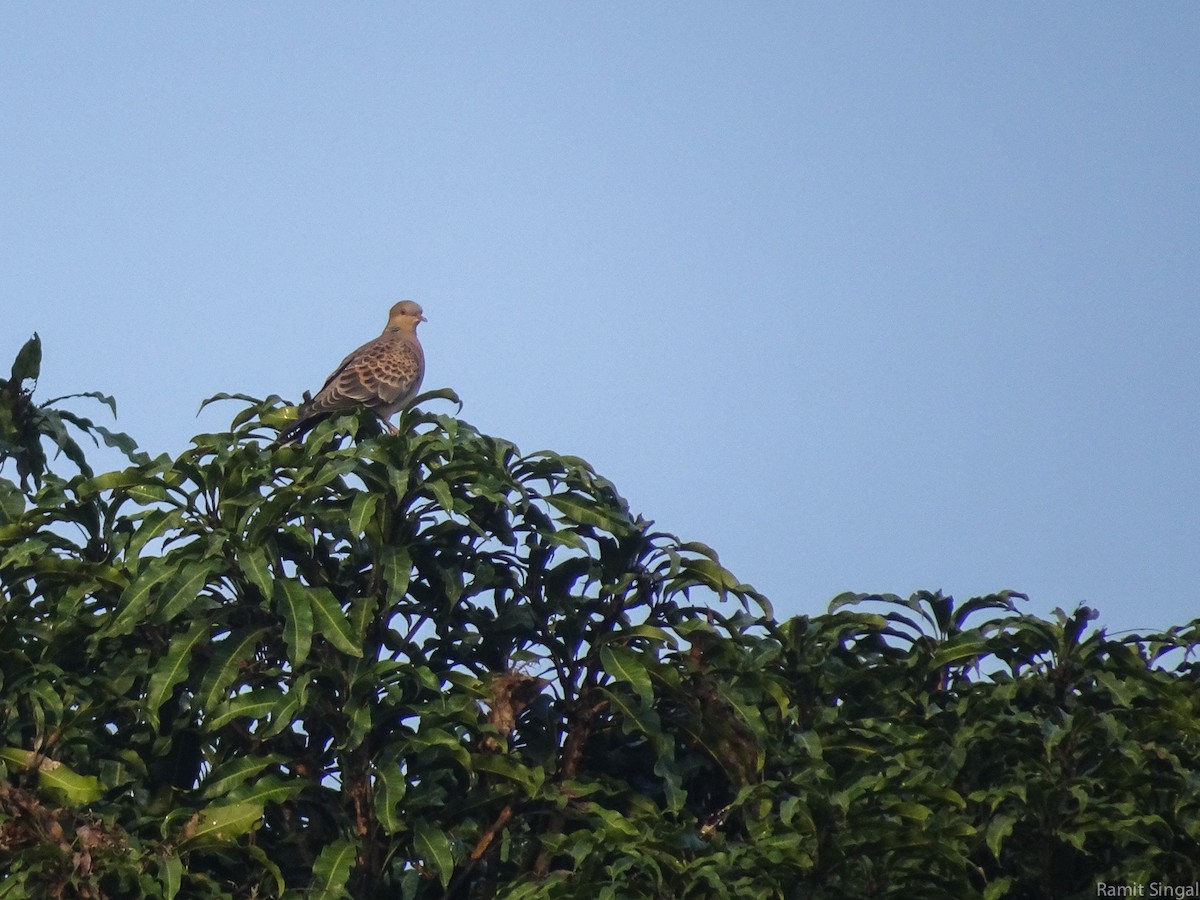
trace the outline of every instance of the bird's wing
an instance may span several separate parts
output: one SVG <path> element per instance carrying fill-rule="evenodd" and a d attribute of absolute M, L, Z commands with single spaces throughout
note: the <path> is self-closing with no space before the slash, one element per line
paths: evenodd
<path fill-rule="evenodd" d="M 386 410 L 405 399 L 423 374 L 423 356 L 418 345 L 397 335 L 384 335 L 364 345 L 348 355 L 329 377 L 319 392 L 298 411 L 301 418 L 361 406 Z"/>

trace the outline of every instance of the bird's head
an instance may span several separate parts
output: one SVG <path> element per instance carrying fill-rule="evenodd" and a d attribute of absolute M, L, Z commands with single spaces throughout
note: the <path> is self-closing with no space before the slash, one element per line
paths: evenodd
<path fill-rule="evenodd" d="M 420 305 L 410 300 L 403 300 L 393 305 L 389 313 L 388 330 L 399 330 L 414 331 L 418 324 L 427 320 Z"/>

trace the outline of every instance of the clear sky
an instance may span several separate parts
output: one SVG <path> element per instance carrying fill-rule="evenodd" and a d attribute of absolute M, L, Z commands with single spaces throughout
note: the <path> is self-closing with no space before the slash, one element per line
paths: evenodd
<path fill-rule="evenodd" d="M 40 397 L 93 388 L 117 395 L 120 427 L 153 453 L 183 451 L 192 434 L 227 424 L 233 404 L 195 415 L 200 400 L 222 390 L 292 397 L 317 386 L 346 352 L 379 332 L 393 301 L 414 298 L 425 307 L 426 388 L 455 388 L 468 421 L 529 451 L 546 448 L 587 458 L 663 529 L 712 544 L 738 576 L 769 595 L 779 615 L 820 612 L 838 592 L 939 589 L 962 598 L 1007 587 L 1031 594 L 1030 612 L 1092 604 L 1111 629 L 1179 625 L 1200 613 L 1200 6 L 1189 3 L 256 3 L 0 4 L 0 366 L 35 329 L 46 345 Z"/>

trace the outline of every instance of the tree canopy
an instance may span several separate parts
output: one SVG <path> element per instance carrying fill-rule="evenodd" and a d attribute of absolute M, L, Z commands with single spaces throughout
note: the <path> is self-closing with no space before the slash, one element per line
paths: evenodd
<path fill-rule="evenodd" d="M 1022 595 L 1006 591 L 960 603 L 943 594 L 840 596 L 826 614 L 775 620 L 767 600 L 724 568 L 711 547 L 658 531 L 582 459 L 546 451 L 530 453 L 427 406 L 451 392 L 426 393 L 389 434 L 367 413 L 323 421 L 301 444 L 272 444 L 291 409 L 280 398 L 217 397 L 239 405 L 227 432 L 198 435 L 181 454 L 150 459 L 130 440 L 52 402 L 33 402 L 41 348 L 34 336 L 0 385 L 0 464 L 11 463 L 18 479 L 0 478 L 0 898 L 590 898 L 1093 897 L 1099 883 L 1187 885 L 1200 878 L 1200 700 L 1195 661 L 1198 621 L 1159 634 L 1108 637 L 1087 607 L 1043 619 L 1021 611 Z M 129 456 L 125 468 L 96 474 L 77 438 L 102 439 Z M 47 446 L 72 464 L 59 472 Z"/>

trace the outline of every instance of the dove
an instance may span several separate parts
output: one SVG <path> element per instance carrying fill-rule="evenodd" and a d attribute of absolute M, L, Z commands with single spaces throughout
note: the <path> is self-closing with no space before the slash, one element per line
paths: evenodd
<path fill-rule="evenodd" d="M 323 419 L 333 414 L 359 407 L 370 408 L 378 414 L 394 434 L 397 430 L 388 420 L 406 405 L 418 391 L 424 375 L 424 354 L 416 333 L 417 324 L 426 320 L 421 307 L 413 301 L 403 300 L 391 307 L 387 324 L 382 334 L 350 353 L 327 379 L 316 395 L 299 405 L 297 420 L 280 433 L 277 443 L 284 443 L 299 438 Z"/>

